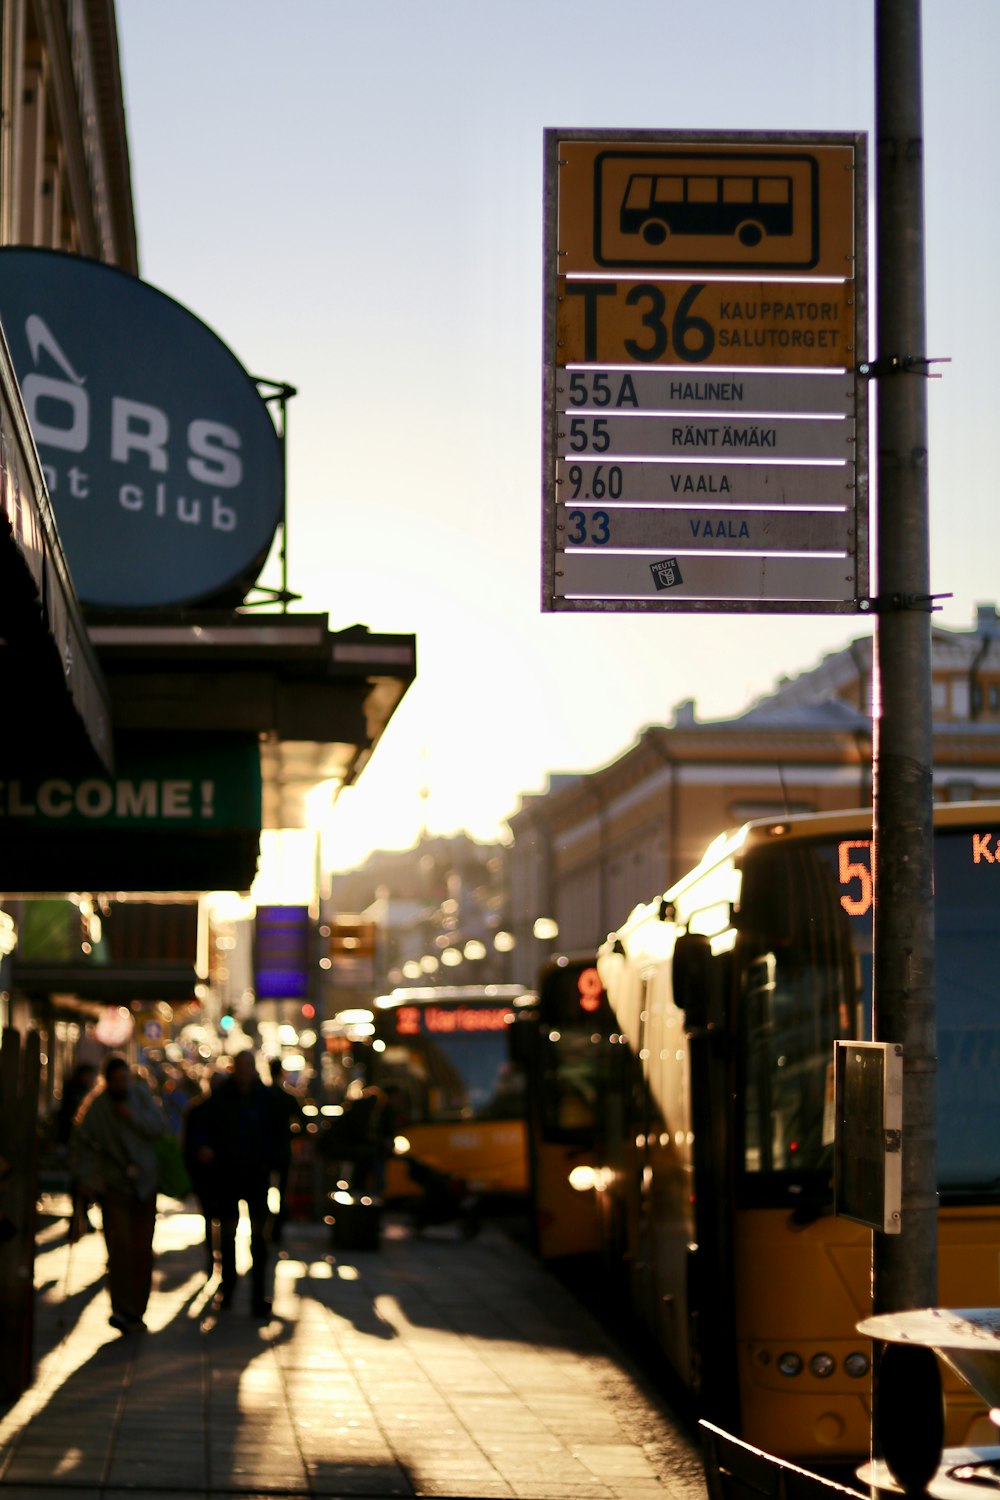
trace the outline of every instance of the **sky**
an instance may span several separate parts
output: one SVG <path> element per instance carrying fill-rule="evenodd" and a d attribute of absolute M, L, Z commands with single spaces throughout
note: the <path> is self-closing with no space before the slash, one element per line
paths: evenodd
<path fill-rule="evenodd" d="M 342 793 L 326 822 L 325 859 L 334 870 L 352 867 L 373 847 L 408 847 L 422 830 L 498 838 L 522 795 L 542 790 L 550 773 L 591 770 L 620 756 L 647 724 L 670 722 L 675 704 L 693 697 L 699 720 L 734 716 L 775 685 L 870 629 L 863 616 L 544 614 L 540 611 L 543 129 L 873 131 L 872 0 L 573 1 L 342 0 L 116 0 L 142 276 L 206 321 L 253 374 L 296 386 L 288 417 L 288 570 L 298 610 L 327 613 L 334 631 L 360 621 L 376 632 L 414 632 L 419 672 L 356 786 Z M 1000 515 L 994 471 L 1000 198 L 998 182 L 1000 7 L 995 0 L 925 0 L 923 20 L 928 354 L 949 359 L 928 389 L 932 591 L 948 595 L 935 622 L 968 629 L 977 603 L 1000 600 Z M 262 580 L 278 582 L 273 557 Z"/>

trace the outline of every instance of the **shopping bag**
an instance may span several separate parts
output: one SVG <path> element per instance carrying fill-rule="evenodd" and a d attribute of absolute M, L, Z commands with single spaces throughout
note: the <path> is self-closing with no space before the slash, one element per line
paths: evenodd
<path fill-rule="evenodd" d="M 165 1134 L 156 1138 L 155 1147 L 159 1172 L 158 1190 L 169 1197 L 180 1200 L 192 1192 L 192 1183 L 184 1161 L 179 1143 L 173 1135 Z"/>

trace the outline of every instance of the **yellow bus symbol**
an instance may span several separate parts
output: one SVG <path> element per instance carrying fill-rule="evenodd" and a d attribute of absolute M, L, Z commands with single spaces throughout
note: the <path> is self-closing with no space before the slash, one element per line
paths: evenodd
<path fill-rule="evenodd" d="M 620 227 L 623 234 L 639 234 L 648 246 L 661 246 L 670 234 L 709 236 L 734 236 L 744 247 L 757 247 L 766 236 L 790 236 L 793 225 L 793 180 L 786 175 L 727 176 L 703 174 L 653 174 L 644 172 L 631 174 L 620 213 Z"/>
<path fill-rule="evenodd" d="M 594 251 L 596 264 L 615 268 L 809 270 L 819 261 L 819 164 L 812 153 L 669 152 L 605 150 L 594 157 Z"/>

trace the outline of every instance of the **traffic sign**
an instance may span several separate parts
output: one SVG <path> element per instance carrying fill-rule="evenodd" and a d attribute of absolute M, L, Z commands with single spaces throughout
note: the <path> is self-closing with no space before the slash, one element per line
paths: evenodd
<path fill-rule="evenodd" d="M 659 551 L 711 544 L 718 548 L 743 552 L 842 551 L 850 545 L 852 518 L 845 511 L 770 511 L 739 508 L 711 511 L 703 507 L 679 507 L 619 506 L 612 503 L 603 506 L 567 507 L 556 527 L 564 543 L 583 549 L 638 549 Z"/>
<path fill-rule="evenodd" d="M 705 373 L 695 370 L 680 372 L 673 369 L 639 369 L 633 365 L 601 369 L 558 370 L 556 384 L 556 408 L 560 411 L 642 411 L 646 412 L 731 411 L 735 413 L 818 414 L 848 416 L 854 412 L 854 376 L 838 371 L 820 373 L 810 380 L 797 373 L 770 371 L 766 373 Z"/>
<path fill-rule="evenodd" d="M 858 371 L 867 347 L 865 137 L 548 131 L 546 168 L 546 275 L 543 545 L 544 609 L 856 610 L 867 593 L 867 403 Z"/>
<path fill-rule="evenodd" d="M 567 365 L 579 362 L 686 365 L 693 369 L 704 366 L 769 366 L 851 367 L 856 363 L 854 285 L 739 282 L 673 282 L 559 277 L 557 287 L 557 364 Z"/>
<path fill-rule="evenodd" d="M 776 593 L 787 599 L 803 599 L 806 583 L 814 603 L 837 602 L 853 578 L 853 565 L 844 556 L 806 558 L 769 555 L 735 555 L 720 548 L 715 554 L 702 550 L 679 550 L 655 558 L 581 551 L 557 553 L 556 578 L 561 597 L 602 602 L 605 608 L 616 602 L 639 601 L 660 609 L 664 593 L 687 604 L 710 600 L 729 607 L 773 599 Z"/>
<path fill-rule="evenodd" d="M 820 418 L 742 417 L 619 414 L 603 415 L 565 413 L 556 434 L 558 456 L 613 454 L 617 457 L 657 456 L 662 458 L 724 456 L 793 460 L 810 459 L 848 459 L 853 445 L 853 422 Z"/>
<path fill-rule="evenodd" d="M 656 502 L 663 506 L 698 503 L 708 506 L 752 505 L 769 509 L 790 506 L 810 508 L 853 507 L 855 485 L 853 472 L 844 464 L 740 464 L 735 462 L 679 463 L 634 461 L 596 461 L 588 459 L 560 459 L 556 464 L 555 496 L 557 504 L 589 502 Z"/>
<path fill-rule="evenodd" d="M 560 269 L 566 273 L 641 267 L 662 272 L 682 270 L 768 272 L 790 275 L 849 277 L 854 274 L 855 145 L 742 138 L 689 140 L 679 136 L 663 140 L 560 139 L 558 163 L 560 209 L 558 247 Z"/>

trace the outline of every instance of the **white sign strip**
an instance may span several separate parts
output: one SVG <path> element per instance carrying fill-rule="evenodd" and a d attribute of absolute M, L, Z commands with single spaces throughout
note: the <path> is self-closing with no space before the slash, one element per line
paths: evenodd
<path fill-rule="evenodd" d="M 726 550 L 777 552 L 802 551 L 849 552 L 854 542 L 853 515 L 845 511 L 828 513 L 747 511 L 741 510 L 626 508 L 611 506 L 604 508 L 559 508 L 556 529 L 556 548 L 589 549 L 620 548 Z"/>
<path fill-rule="evenodd" d="M 657 502 L 678 504 L 783 506 L 820 504 L 853 505 L 855 496 L 854 466 L 839 464 L 795 465 L 742 464 L 737 462 L 695 463 L 576 460 L 560 460 L 556 467 L 556 500 L 561 503 Z"/>
<path fill-rule="evenodd" d="M 744 413 L 850 415 L 854 408 L 855 376 L 840 371 L 833 374 L 795 372 L 750 373 L 667 369 L 568 369 L 559 367 L 556 380 L 556 410 L 583 411 L 605 414 L 610 412 L 701 411 Z"/>
<path fill-rule="evenodd" d="M 664 602 L 680 598 L 733 600 L 844 601 L 854 598 L 855 576 L 853 560 L 848 557 L 827 558 L 714 556 L 707 553 L 691 555 L 679 550 L 659 558 L 630 555 L 603 555 L 590 551 L 556 554 L 555 585 L 557 597 L 584 599 L 657 599 Z"/>
<path fill-rule="evenodd" d="M 645 416 L 587 416 L 566 414 L 558 423 L 557 450 L 558 457 L 595 456 L 609 457 L 644 456 L 737 459 L 849 459 L 854 451 L 854 422 L 844 420 L 815 418 L 754 420 L 745 418 L 721 419 Z"/>

